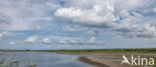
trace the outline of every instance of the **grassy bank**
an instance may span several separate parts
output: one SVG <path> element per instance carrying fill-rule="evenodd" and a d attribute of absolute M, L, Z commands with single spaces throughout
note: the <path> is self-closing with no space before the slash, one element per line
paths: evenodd
<path fill-rule="evenodd" d="M 56 50 L 53 52 L 65 52 L 78 53 L 109 53 L 120 52 L 118 53 L 125 52 L 132 52 L 145 53 L 156 53 L 156 48 L 151 48 L 153 49 L 95 49 L 81 50 Z"/>
<path fill-rule="evenodd" d="M 100 52 L 104 53 L 102 52 L 106 53 L 109 52 L 109 53 L 113 52 L 111 53 L 117 52 L 121 52 L 119 53 L 124 52 L 132 52 L 145 53 L 156 53 L 156 48 L 153 48 L 149 49 L 89 49 L 75 50 L 0 50 L 0 51 L 9 52 L 62 52 L 75 53 L 92 53 L 96 52 L 95 53 Z"/>
<path fill-rule="evenodd" d="M 20 67 L 22 63 L 25 63 L 25 67 L 37 67 L 37 64 L 32 64 L 30 63 L 31 59 L 30 58 L 28 62 L 24 62 L 17 60 L 12 60 L 14 59 L 16 55 L 14 55 L 11 59 L 11 60 L 6 59 L 7 57 L 0 59 L 0 67 Z"/>
<path fill-rule="evenodd" d="M 143 52 L 143 55 L 141 55 L 140 56 L 144 58 L 151 58 L 151 57 L 155 59 L 155 66 L 156 64 L 156 59 L 155 55 L 144 55 L 145 54 L 145 53 L 149 54 L 153 54 L 151 53 L 155 54 L 156 52 L 156 48 L 153 48 L 149 49 L 91 49 L 75 50 L 0 50 L 0 51 L 7 52 L 53 52 L 60 53 L 79 54 L 86 54 L 86 56 L 84 57 L 79 57 L 78 61 L 79 60 L 83 62 L 94 66 L 94 65 L 98 67 L 105 67 L 109 66 L 112 67 L 110 66 L 114 67 L 118 65 L 118 67 L 132 67 L 130 66 L 122 66 L 121 64 L 122 58 L 120 58 L 121 57 L 123 57 L 120 55 L 124 54 L 128 57 L 130 57 L 130 55 L 134 53 L 134 55 L 136 54 L 140 54 L 138 53 L 142 54 Z M 4 62 L 4 61 L 0 59 L 0 65 L 0 67 L 12 67 L 12 65 L 21 65 L 19 64 L 22 62 L 18 61 L 10 62 L 10 63 L 6 65 L 2 65 L 4 64 L 2 63 L 1 62 Z M 28 64 L 27 67 L 37 67 L 37 65 L 35 64 Z M 119 57 L 119 58 L 107 58 L 108 56 L 111 57 Z M 106 56 L 104 57 L 98 57 L 100 56 Z M 15 66 L 17 67 L 19 66 Z M 143 67 L 145 67 L 144 65 Z M 137 58 L 137 55 L 136 56 Z M 115 66 L 112 66 L 113 65 Z"/>

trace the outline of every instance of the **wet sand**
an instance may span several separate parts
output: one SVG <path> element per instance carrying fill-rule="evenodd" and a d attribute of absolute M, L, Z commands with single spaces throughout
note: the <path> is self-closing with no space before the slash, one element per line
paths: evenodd
<path fill-rule="evenodd" d="M 125 64 L 121 64 L 121 59 L 116 59 L 106 58 L 92 57 L 79 57 L 79 61 L 84 62 L 84 63 L 92 65 L 92 67 L 132 67 L 132 66 Z"/>
<path fill-rule="evenodd" d="M 112 53 L 109 57 L 106 53 L 105 57 L 104 55 L 100 56 L 98 52 L 98 56 L 97 54 L 87 54 L 86 56 L 82 56 L 78 58 L 78 60 L 87 64 L 93 65 L 91 66 L 94 67 L 152 67 L 150 66 L 134 66 L 126 64 L 121 64 L 121 63 L 123 59 L 122 60 L 122 55 L 118 54 L 117 56 L 115 53 L 114 57 Z"/>
<path fill-rule="evenodd" d="M 104 64 L 99 62 L 93 61 L 90 59 L 86 57 L 79 57 L 78 60 L 85 63 L 92 65 L 92 67 L 110 67 Z"/>

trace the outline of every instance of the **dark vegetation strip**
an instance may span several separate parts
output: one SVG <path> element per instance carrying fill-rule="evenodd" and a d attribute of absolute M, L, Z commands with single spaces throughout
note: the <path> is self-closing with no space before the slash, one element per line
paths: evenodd
<path fill-rule="evenodd" d="M 72 52 L 77 53 L 88 53 L 92 52 L 90 53 L 97 52 L 135 52 L 148 53 L 156 53 L 156 48 L 149 48 L 151 49 L 147 48 L 149 49 L 89 49 L 75 50 L 64 50 L 66 49 L 60 50 L 0 50 L 0 51 L 7 52 L 65 52 L 74 53 Z"/>

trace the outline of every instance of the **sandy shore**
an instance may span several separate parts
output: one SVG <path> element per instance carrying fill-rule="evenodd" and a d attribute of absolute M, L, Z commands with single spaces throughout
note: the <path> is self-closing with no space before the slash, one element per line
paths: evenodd
<path fill-rule="evenodd" d="M 132 66 L 125 64 L 121 64 L 122 59 L 117 59 L 107 58 L 93 57 L 89 57 L 85 56 L 83 57 L 79 57 L 79 61 L 92 65 L 94 67 L 132 67 Z"/>
<path fill-rule="evenodd" d="M 100 62 L 94 61 L 92 61 L 92 59 L 85 57 L 79 57 L 78 60 L 85 63 L 92 65 L 92 67 L 110 67 Z"/>
<path fill-rule="evenodd" d="M 119 55 L 112 55 L 108 56 L 108 55 L 103 56 L 105 55 L 100 56 L 98 55 L 97 57 L 97 54 L 90 54 L 88 55 L 87 53 L 87 56 L 83 56 L 78 58 L 78 60 L 87 64 L 93 65 L 91 66 L 94 67 L 151 67 L 149 66 L 134 66 L 126 64 L 121 64 L 121 63 L 123 59 L 122 60 L 122 55 L 118 54 Z"/>

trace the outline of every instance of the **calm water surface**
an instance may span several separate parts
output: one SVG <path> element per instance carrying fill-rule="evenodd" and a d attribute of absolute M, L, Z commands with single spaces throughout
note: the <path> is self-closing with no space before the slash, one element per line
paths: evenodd
<path fill-rule="evenodd" d="M 28 64 L 36 64 L 37 66 L 38 67 L 89 67 L 88 65 L 81 62 L 77 61 L 77 57 L 78 59 L 79 55 L 72 55 L 62 54 L 58 54 L 50 52 L 0 52 L 0 62 L 1 60 L 5 60 L 5 61 L 4 65 L 9 63 L 13 61 L 19 61 L 20 63 L 20 67 L 27 67 Z"/>

